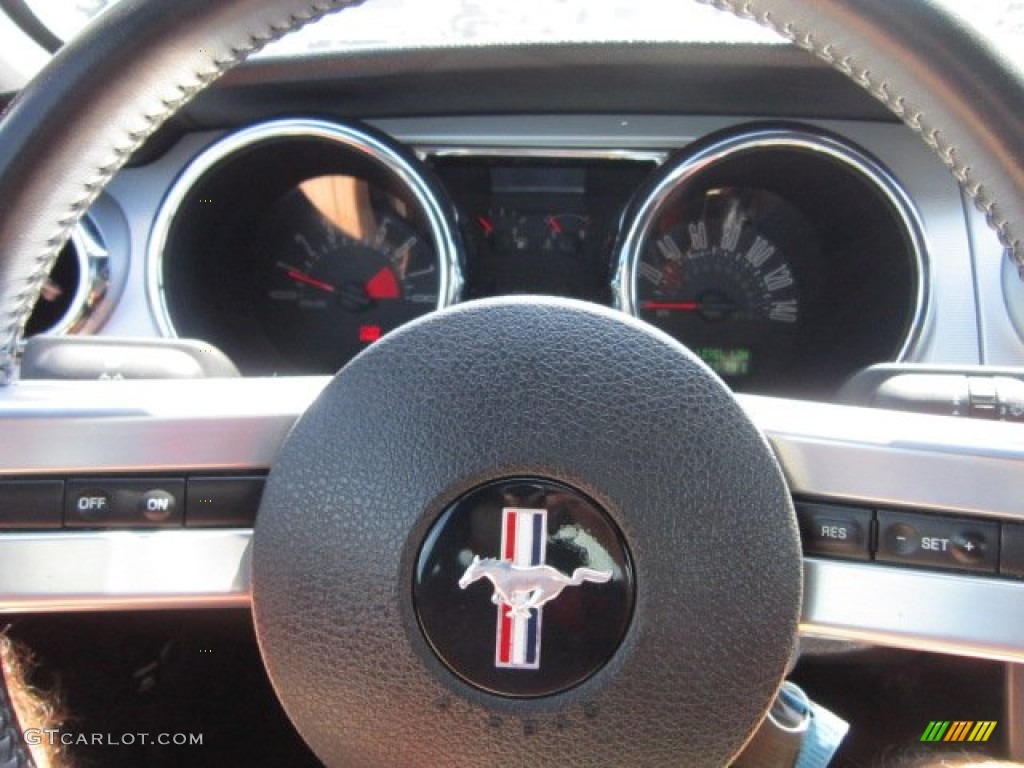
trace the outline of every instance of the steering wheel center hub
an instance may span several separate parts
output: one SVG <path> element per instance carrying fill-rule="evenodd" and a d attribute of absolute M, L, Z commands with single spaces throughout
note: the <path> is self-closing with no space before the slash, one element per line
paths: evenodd
<path fill-rule="evenodd" d="M 254 616 L 265 662 L 284 707 L 325 764 L 394 765 L 398 754 L 417 764 L 476 765 L 500 761 L 514 752 L 533 765 L 648 764 L 654 754 L 685 765 L 723 765 L 738 751 L 768 708 L 787 665 L 797 628 L 802 576 L 797 530 L 789 494 L 773 454 L 724 385 L 702 362 L 672 339 L 618 312 L 574 301 L 519 298 L 467 303 L 410 323 L 368 349 L 343 369 L 295 426 L 270 474 L 257 521 L 253 554 Z M 502 622 L 512 634 L 510 649 L 501 648 Z"/>

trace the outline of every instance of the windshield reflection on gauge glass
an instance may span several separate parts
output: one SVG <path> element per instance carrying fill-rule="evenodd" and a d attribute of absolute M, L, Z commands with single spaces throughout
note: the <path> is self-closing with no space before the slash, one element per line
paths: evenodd
<path fill-rule="evenodd" d="M 255 239 L 262 251 L 263 291 L 256 308 L 268 335 L 284 355 L 299 363 L 330 370 L 388 332 L 438 305 L 439 274 L 433 249 L 411 224 L 405 202 L 356 177 L 336 175 L 309 179 L 283 195 L 271 206 Z"/>

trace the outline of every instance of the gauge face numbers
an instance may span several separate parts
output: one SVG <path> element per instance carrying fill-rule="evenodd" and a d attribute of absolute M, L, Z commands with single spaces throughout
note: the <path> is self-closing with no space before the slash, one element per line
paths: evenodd
<path fill-rule="evenodd" d="M 739 387 L 771 378 L 792 361 L 801 309 L 798 278 L 786 252 L 771 228 L 772 196 L 760 192 L 727 188 L 710 190 L 691 204 L 670 207 L 658 219 L 641 251 L 636 270 L 636 304 L 639 316 L 683 342 L 726 380 Z"/>
<path fill-rule="evenodd" d="M 400 325 L 438 307 L 441 269 L 428 236 L 417 228 L 404 203 L 361 179 L 345 176 L 331 176 L 307 180 L 281 197 L 271 208 L 258 236 L 262 271 L 257 313 L 281 355 L 300 369 L 332 374 L 353 356 Z"/>

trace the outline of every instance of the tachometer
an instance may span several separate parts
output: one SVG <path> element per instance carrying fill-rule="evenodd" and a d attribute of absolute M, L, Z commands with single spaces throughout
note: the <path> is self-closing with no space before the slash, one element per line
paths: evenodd
<path fill-rule="evenodd" d="M 200 153 L 175 183 L 161 208 L 150 243 L 149 290 L 157 321 L 165 335 L 203 339 L 225 351 L 243 373 L 256 375 L 334 373 L 357 353 L 403 323 L 456 301 L 462 286 L 460 245 L 453 206 L 428 169 L 404 147 L 367 127 L 307 119 L 285 119 L 258 124 L 222 138 Z"/>
<path fill-rule="evenodd" d="M 272 206 L 257 238 L 263 253 L 263 284 L 257 310 L 269 335 L 286 356 L 308 365 L 326 368 L 352 356 L 398 326 L 438 306 L 441 273 L 431 244 L 401 215 L 402 201 L 375 192 L 367 183 L 349 176 L 330 176 L 308 180 L 286 194 Z"/>

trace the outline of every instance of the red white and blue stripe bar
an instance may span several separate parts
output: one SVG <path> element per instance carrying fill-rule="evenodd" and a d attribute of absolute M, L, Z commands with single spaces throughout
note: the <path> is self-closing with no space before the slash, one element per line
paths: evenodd
<path fill-rule="evenodd" d="M 528 615 L 516 615 L 511 607 L 506 604 L 499 604 L 497 621 L 496 668 L 539 669 L 542 608 L 529 609 Z M 526 567 L 544 565 L 546 555 L 547 523 L 547 509 L 533 509 L 504 508 L 503 515 L 501 558 L 517 566 Z M 529 596 L 517 593 L 509 597 L 525 599 Z"/>

